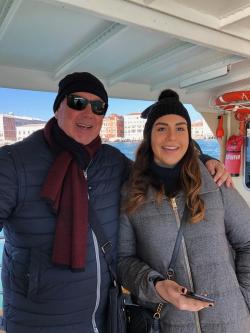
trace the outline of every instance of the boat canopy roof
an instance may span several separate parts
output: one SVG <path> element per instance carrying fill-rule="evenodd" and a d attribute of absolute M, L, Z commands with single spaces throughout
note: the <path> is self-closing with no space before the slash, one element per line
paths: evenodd
<path fill-rule="evenodd" d="M 227 91 L 250 88 L 250 9 L 249 0 L 188 0 L 94 0 L 88 1 L 72 0 L 0 0 L 0 86 L 5 87 L 46 91 L 56 91 L 58 82 L 66 74 L 77 71 L 88 71 L 98 76 L 106 86 L 111 97 L 154 100 L 162 89 L 169 88 L 177 90 L 183 102 L 192 104 L 201 111 L 208 111 L 210 99 Z"/>

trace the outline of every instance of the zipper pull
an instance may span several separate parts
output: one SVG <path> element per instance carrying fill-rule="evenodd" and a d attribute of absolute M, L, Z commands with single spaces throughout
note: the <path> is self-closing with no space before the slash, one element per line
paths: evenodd
<path fill-rule="evenodd" d="M 85 170 L 83 170 L 83 173 L 86 180 L 87 178 L 87 171 Z"/>
<path fill-rule="evenodd" d="M 177 209 L 177 206 L 175 197 L 171 198 L 170 197 L 171 204 L 174 210 Z"/>
<path fill-rule="evenodd" d="M 175 273 L 173 269 L 171 268 L 169 268 L 166 274 L 167 274 L 168 281 L 169 280 L 173 280 Z"/>
<path fill-rule="evenodd" d="M 163 303 L 159 303 L 157 307 L 156 311 L 153 316 L 154 319 L 159 320 L 161 316 L 161 312 L 163 307 Z"/>

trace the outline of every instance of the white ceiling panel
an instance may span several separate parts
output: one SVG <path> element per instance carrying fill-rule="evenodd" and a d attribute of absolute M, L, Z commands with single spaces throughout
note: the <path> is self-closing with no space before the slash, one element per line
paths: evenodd
<path fill-rule="evenodd" d="M 207 96 L 216 91 L 250 85 L 249 65 L 250 53 L 250 17 L 249 1 L 239 0 L 212 0 L 208 1 L 200 0 L 181 1 L 163 0 L 93 0 L 89 1 L 77 0 L 0 0 L 0 86 L 26 89 L 56 91 L 58 82 L 64 75 L 76 71 L 89 71 L 97 75 L 106 85 L 111 96 L 128 98 L 153 99 L 158 95 L 160 90 L 167 86 L 178 90 L 187 102 L 195 98 L 200 103 L 207 104 Z M 202 78 L 204 82 L 180 89 L 181 82 L 188 82 L 195 75 L 194 83 Z M 226 72 L 225 76 L 215 77 L 212 74 L 222 70 L 226 65 Z"/>

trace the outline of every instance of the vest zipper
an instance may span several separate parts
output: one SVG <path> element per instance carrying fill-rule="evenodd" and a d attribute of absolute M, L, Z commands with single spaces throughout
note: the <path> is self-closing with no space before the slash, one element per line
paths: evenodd
<path fill-rule="evenodd" d="M 88 174 L 87 174 L 89 167 L 93 164 L 93 160 L 92 158 L 88 165 L 85 171 L 83 168 L 82 172 L 83 171 L 84 176 L 87 182 Z"/>
<path fill-rule="evenodd" d="M 191 291 L 194 291 L 194 287 L 191 270 L 188 256 L 187 251 L 187 249 L 184 237 L 182 237 L 182 244 L 181 242 L 184 258 L 184 260 L 187 272 L 188 278 L 190 285 Z M 179 215 L 177 207 L 176 199 L 174 198 L 170 198 L 171 205 L 173 209 L 176 221 L 179 230 L 181 224 Z M 201 330 L 199 317 L 198 312 L 194 312 L 195 323 L 196 327 L 196 331 L 197 333 L 201 333 Z"/>
<path fill-rule="evenodd" d="M 88 175 L 87 172 L 89 168 L 91 162 L 90 162 L 85 171 L 83 168 L 82 172 L 83 171 L 84 176 L 87 182 Z"/>
<path fill-rule="evenodd" d="M 99 247 L 95 233 L 91 229 L 92 233 L 92 236 L 94 245 L 96 261 L 97 278 L 96 291 L 96 300 L 95 307 L 92 314 L 92 325 L 94 333 L 99 333 L 99 331 L 96 324 L 95 316 L 99 306 L 100 302 L 100 298 L 101 280 L 101 271 L 100 262 L 99 251 Z M 83 173 L 86 180 L 87 182 L 88 176 L 87 172 L 93 160 L 91 160 L 89 164 L 86 169 L 87 170 L 83 170 Z M 89 198 L 89 192 L 88 194 L 88 200 Z"/>

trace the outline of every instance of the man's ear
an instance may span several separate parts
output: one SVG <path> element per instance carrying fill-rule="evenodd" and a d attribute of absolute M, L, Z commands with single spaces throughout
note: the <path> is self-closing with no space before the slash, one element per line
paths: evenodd
<path fill-rule="evenodd" d="M 57 120 L 58 118 L 58 113 L 64 100 L 64 98 L 60 103 L 57 109 L 54 113 L 54 116 Z"/>

